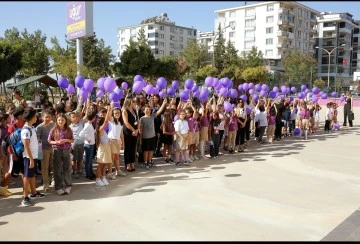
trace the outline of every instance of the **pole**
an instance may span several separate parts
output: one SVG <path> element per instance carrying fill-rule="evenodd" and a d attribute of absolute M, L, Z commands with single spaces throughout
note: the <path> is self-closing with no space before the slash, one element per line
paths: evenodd
<path fill-rule="evenodd" d="M 76 39 L 77 52 L 76 57 L 77 55 L 77 75 L 80 76 L 81 74 L 81 68 L 83 64 L 83 40 L 79 38 Z M 79 94 L 80 90 L 80 88 L 77 88 L 77 94 Z"/>
<path fill-rule="evenodd" d="M 328 90 L 329 90 L 330 76 L 330 63 L 331 57 L 331 53 L 332 52 L 328 53 L 329 57 L 328 68 Z"/>

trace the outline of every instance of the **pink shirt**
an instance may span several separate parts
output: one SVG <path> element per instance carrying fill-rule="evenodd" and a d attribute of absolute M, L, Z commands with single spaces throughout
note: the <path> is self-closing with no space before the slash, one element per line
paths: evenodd
<path fill-rule="evenodd" d="M 187 117 L 186 119 L 188 123 L 190 133 L 191 132 L 195 132 L 194 128 L 194 124 L 195 120 L 193 117 Z"/>
<path fill-rule="evenodd" d="M 237 116 L 232 116 L 234 117 L 230 117 L 228 120 L 227 118 L 229 126 L 228 127 L 228 131 L 234 131 L 238 130 Z"/>
<path fill-rule="evenodd" d="M 301 119 L 310 119 L 310 111 L 308 110 L 301 110 L 300 113 Z"/>

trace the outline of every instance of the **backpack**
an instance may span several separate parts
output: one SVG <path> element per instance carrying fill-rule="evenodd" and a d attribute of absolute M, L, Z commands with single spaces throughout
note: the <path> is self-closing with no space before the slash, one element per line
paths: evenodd
<path fill-rule="evenodd" d="M 18 157 L 22 156 L 24 149 L 24 145 L 21 139 L 21 134 L 22 128 L 15 128 L 15 131 L 11 133 L 8 137 L 8 143 L 15 155 Z M 32 130 L 27 127 L 24 126 L 23 129 L 25 129 L 29 131 L 30 133 L 30 138 L 32 135 Z"/>

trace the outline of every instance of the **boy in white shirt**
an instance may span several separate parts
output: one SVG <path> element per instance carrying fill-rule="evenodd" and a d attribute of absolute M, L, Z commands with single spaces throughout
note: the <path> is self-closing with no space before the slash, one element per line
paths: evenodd
<path fill-rule="evenodd" d="M 180 153 L 183 152 L 184 157 L 185 161 L 184 164 L 188 164 L 189 159 L 188 146 L 188 136 L 189 128 L 188 123 L 185 119 L 186 114 L 184 110 L 181 110 L 179 114 L 179 119 L 177 120 L 176 121 L 174 125 L 177 138 L 176 141 L 176 155 L 175 153 L 176 159 L 176 166 L 177 164 L 178 166 L 179 162 Z"/>
<path fill-rule="evenodd" d="M 330 103 L 327 103 L 327 108 L 325 114 L 326 114 L 325 121 L 325 132 L 330 133 L 330 124 L 332 120 L 333 116 L 331 107 Z"/>
<path fill-rule="evenodd" d="M 24 146 L 23 157 L 24 166 L 23 195 L 21 203 L 22 206 L 32 206 L 30 199 L 42 198 L 46 196 L 36 190 L 36 184 L 35 180 L 36 170 L 34 161 L 38 158 L 38 143 L 36 131 L 32 126 L 36 123 L 37 119 L 36 112 L 37 111 L 30 107 L 25 109 L 23 116 L 26 122 L 21 131 L 21 139 Z M 31 193 L 28 197 L 28 188 L 28 186 L 30 182 Z"/>
<path fill-rule="evenodd" d="M 256 113 L 254 118 L 255 122 L 258 122 L 259 136 L 259 141 L 258 139 L 259 144 L 262 144 L 263 142 L 262 138 L 265 132 L 266 128 L 268 125 L 267 116 L 266 114 L 264 105 L 260 105 L 259 108 L 259 113 Z"/>

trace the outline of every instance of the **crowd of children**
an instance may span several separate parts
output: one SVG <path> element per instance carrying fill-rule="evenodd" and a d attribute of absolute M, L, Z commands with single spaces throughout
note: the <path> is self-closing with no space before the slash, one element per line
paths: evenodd
<path fill-rule="evenodd" d="M 224 150 L 231 154 L 244 152 L 248 148 L 251 134 L 259 144 L 278 142 L 284 137 L 297 135 L 307 141 L 309 135 L 319 129 L 321 106 L 311 101 L 280 97 L 273 99 L 261 98 L 255 103 L 249 95 L 248 100 L 236 99 L 225 99 L 235 105 L 232 110 L 225 110 L 224 105 L 225 98 L 214 95 L 204 103 L 194 97 L 186 101 L 174 97 L 162 99 L 157 95 L 152 96 L 128 94 L 116 107 L 114 102 L 109 103 L 101 99 L 96 102 L 86 101 L 83 106 L 81 100 L 78 105 L 76 99 L 64 99 L 54 106 L 42 106 L 42 112 L 38 115 L 35 109 L 19 103 L 17 107 L 13 104 L 7 104 L 5 112 L 0 115 L 1 134 L 0 135 L 2 148 L 0 155 L 1 186 L 0 196 L 10 196 L 9 184 L 11 177 L 21 176 L 23 185 L 23 195 L 21 203 L 24 206 L 32 206 L 31 199 L 44 198 L 44 194 L 36 191 L 35 178 L 37 174 L 41 173 L 43 192 L 49 192 L 53 181 L 55 193 L 62 195 L 71 193 L 73 178 L 78 180 L 82 175 L 89 180 L 95 180 L 95 185 L 103 187 L 109 185 L 109 181 L 126 175 L 121 169 L 120 151 L 124 150 L 124 165 L 127 172 L 135 172 L 135 161 L 139 162 L 144 168 L 149 169 L 156 166 L 153 160 L 153 153 L 163 158 L 165 163 L 173 163 L 177 166 L 188 165 L 194 161 L 210 159 L 204 155 L 208 147 L 211 158 L 217 158 L 220 154 L 221 143 Z M 336 102 L 327 104 L 324 131 L 328 133 L 338 124 Z M 19 155 L 15 151 L 10 139 L 16 131 L 20 132 L 23 149 Z M 97 163 L 97 171 L 93 171 L 93 160 Z M 162 148 L 162 154 L 158 151 Z"/>

